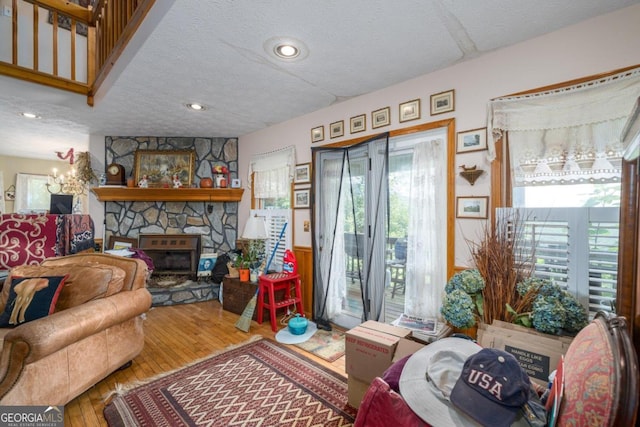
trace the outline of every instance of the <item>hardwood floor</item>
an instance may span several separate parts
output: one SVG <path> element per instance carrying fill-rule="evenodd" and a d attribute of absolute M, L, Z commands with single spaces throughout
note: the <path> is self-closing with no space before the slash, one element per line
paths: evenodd
<path fill-rule="evenodd" d="M 259 326 L 254 320 L 248 333 L 238 330 L 235 325 L 239 315 L 224 310 L 219 301 L 151 308 L 144 323 L 145 333 L 145 345 L 142 352 L 129 367 L 114 373 L 66 405 L 64 426 L 106 426 L 103 414 L 106 396 L 115 389 L 116 384 L 126 385 L 145 380 L 175 369 L 208 356 L 231 345 L 242 343 L 254 335 L 258 334 L 268 338 L 276 339 L 268 321 Z M 344 356 L 333 363 L 329 363 L 302 350 L 295 346 L 290 346 L 295 350 L 322 364 L 346 376 Z"/>

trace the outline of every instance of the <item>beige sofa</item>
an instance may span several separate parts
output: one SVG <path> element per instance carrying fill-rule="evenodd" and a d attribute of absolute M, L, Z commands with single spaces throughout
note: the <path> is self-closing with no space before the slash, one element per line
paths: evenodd
<path fill-rule="evenodd" d="M 22 266 L 13 268 L 3 287 L 0 297 L 0 314 L 4 311 L 9 296 L 12 277 L 68 276 L 60 293 L 53 313 L 45 317 L 20 324 L 13 328 L 0 328 L 0 337 L 3 341 L 0 356 L 0 405 L 64 405 L 131 360 L 141 352 L 144 342 L 142 315 L 151 307 L 151 296 L 145 287 L 148 269 L 142 260 L 95 253 L 82 253 L 63 257 L 47 259 L 38 266 Z"/>

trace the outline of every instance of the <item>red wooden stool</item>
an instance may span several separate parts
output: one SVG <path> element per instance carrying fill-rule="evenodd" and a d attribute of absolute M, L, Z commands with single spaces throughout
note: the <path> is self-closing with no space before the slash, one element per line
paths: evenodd
<path fill-rule="evenodd" d="M 280 308 L 291 306 L 295 306 L 298 313 L 303 317 L 304 313 L 302 303 L 300 280 L 299 275 L 295 274 L 279 273 L 272 273 L 259 276 L 259 287 L 257 313 L 257 323 L 261 325 L 263 318 L 263 312 L 264 308 L 269 309 L 271 326 L 273 332 L 277 332 L 276 311 Z M 275 291 L 284 289 L 284 299 L 281 301 L 275 301 Z M 291 295 L 291 290 L 295 285 L 294 296 Z M 265 302 L 265 295 L 267 299 Z"/>

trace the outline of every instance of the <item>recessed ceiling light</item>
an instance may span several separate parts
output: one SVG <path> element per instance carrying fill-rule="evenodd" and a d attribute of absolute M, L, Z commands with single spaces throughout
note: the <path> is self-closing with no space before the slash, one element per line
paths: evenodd
<path fill-rule="evenodd" d="M 202 111 L 206 109 L 204 105 L 196 103 L 189 103 L 191 104 L 186 104 L 187 107 L 192 110 L 197 111 Z"/>
<path fill-rule="evenodd" d="M 275 47 L 274 51 L 276 55 L 282 58 L 289 59 L 294 58 L 300 54 L 298 48 L 293 45 L 289 44 L 283 44 Z"/>
<path fill-rule="evenodd" d="M 19 114 L 26 118 L 34 119 L 38 119 L 41 117 L 36 114 L 27 112 L 23 112 Z"/>
<path fill-rule="evenodd" d="M 263 45 L 265 52 L 271 57 L 283 61 L 293 62 L 305 59 L 309 52 L 305 44 L 300 41 L 290 37 L 274 37 L 267 40 Z"/>

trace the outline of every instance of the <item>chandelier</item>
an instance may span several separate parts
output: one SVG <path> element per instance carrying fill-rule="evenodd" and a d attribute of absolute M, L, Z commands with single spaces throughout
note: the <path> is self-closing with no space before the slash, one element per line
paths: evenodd
<path fill-rule="evenodd" d="M 74 149 L 70 148 L 66 154 L 62 152 L 56 152 L 57 156 L 60 160 L 68 160 L 72 168 L 65 174 L 60 174 L 58 177 L 57 169 L 53 167 L 53 176 L 49 175 L 46 187 L 49 193 L 54 194 L 65 194 L 77 196 L 85 193 L 85 185 L 95 176 L 91 168 L 90 163 L 89 152 L 78 154 L 78 174 L 73 166 L 75 158 Z"/>
<path fill-rule="evenodd" d="M 58 175 L 56 167 L 53 170 L 53 176 L 49 175 L 46 187 L 49 193 L 54 194 L 68 194 L 76 196 L 83 194 L 85 191 L 85 183 L 76 176 L 76 170 L 73 168 L 65 174 Z"/>

